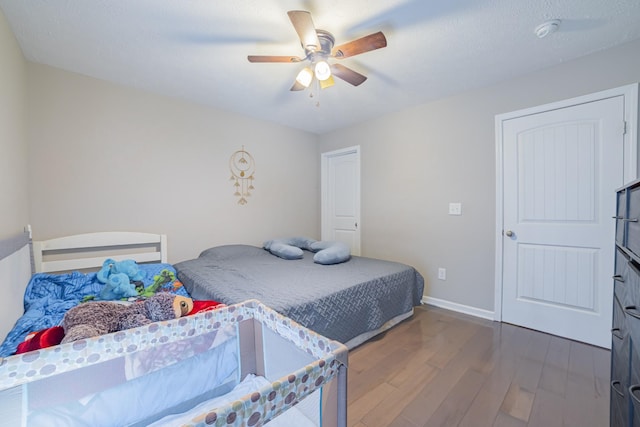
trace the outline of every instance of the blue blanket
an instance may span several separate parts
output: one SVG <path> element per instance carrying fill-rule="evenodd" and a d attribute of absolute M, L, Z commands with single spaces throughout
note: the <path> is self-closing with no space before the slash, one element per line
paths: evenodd
<path fill-rule="evenodd" d="M 76 271 L 71 273 L 63 274 L 38 273 L 33 275 L 25 291 L 24 300 L 24 314 L 18 320 L 0 347 L 0 357 L 10 356 L 16 352 L 17 347 L 26 337 L 30 333 L 52 327 L 60 324 L 66 311 L 77 305 L 84 300 L 99 295 L 104 284 L 98 281 L 95 273 L 84 274 Z M 171 264 L 157 263 L 153 264 L 140 264 L 139 267 L 145 276 L 142 281 L 145 289 L 150 289 L 164 270 L 169 270 L 175 280 L 175 270 Z M 188 297 L 189 295 L 179 282 L 174 280 L 160 284 L 153 292 L 170 292 Z"/>

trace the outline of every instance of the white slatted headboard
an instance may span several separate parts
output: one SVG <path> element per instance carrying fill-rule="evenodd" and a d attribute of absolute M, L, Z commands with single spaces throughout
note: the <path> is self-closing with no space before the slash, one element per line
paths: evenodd
<path fill-rule="evenodd" d="M 117 261 L 132 259 L 139 263 L 146 262 L 167 262 L 167 242 L 166 235 L 136 232 L 95 232 L 33 242 L 35 272 L 55 272 L 77 270 L 100 267 L 106 258 L 111 258 Z M 105 255 L 97 255 L 103 252 Z"/>

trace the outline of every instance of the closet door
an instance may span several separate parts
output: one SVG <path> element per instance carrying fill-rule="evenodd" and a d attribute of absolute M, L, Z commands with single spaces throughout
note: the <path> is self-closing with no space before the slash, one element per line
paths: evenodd
<path fill-rule="evenodd" d="M 623 185 L 624 97 L 619 96 L 527 115 L 502 122 L 504 214 L 502 320 L 511 323 L 607 348 L 611 346 L 611 326 L 613 286 L 611 276 L 614 266 L 613 238 L 615 231 L 616 189 Z"/>

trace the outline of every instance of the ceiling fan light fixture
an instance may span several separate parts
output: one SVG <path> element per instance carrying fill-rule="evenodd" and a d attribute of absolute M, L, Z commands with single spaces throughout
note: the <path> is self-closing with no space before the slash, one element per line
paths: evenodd
<path fill-rule="evenodd" d="M 325 89 L 334 85 L 335 83 L 335 79 L 334 81 L 333 76 L 330 75 L 327 79 L 323 80 L 320 80 L 319 83 L 321 89 Z"/>
<path fill-rule="evenodd" d="M 298 74 L 296 78 L 296 81 L 306 88 L 311 84 L 313 78 L 313 74 L 312 70 L 308 67 L 303 68 Z"/>
<path fill-rule="evenodd" d="M 316 63 L 314 69 L 316 78 L 321 81 L 327 80 L 331 75 L 331 70 L 329 65 L 326 61 L 322 60 Z"/>

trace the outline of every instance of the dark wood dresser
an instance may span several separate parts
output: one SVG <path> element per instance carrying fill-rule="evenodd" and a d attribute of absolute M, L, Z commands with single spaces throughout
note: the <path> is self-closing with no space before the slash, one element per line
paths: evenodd
<path fill-rule="evenodd" d="M 640 427 L 640 180 L 631 183 L 617 192 L 616 236 L 616 258 L 615 263 L 612 338 L 611 361 L 611 388 L 610 423 L 611 427 L 628 426 Z"/>

